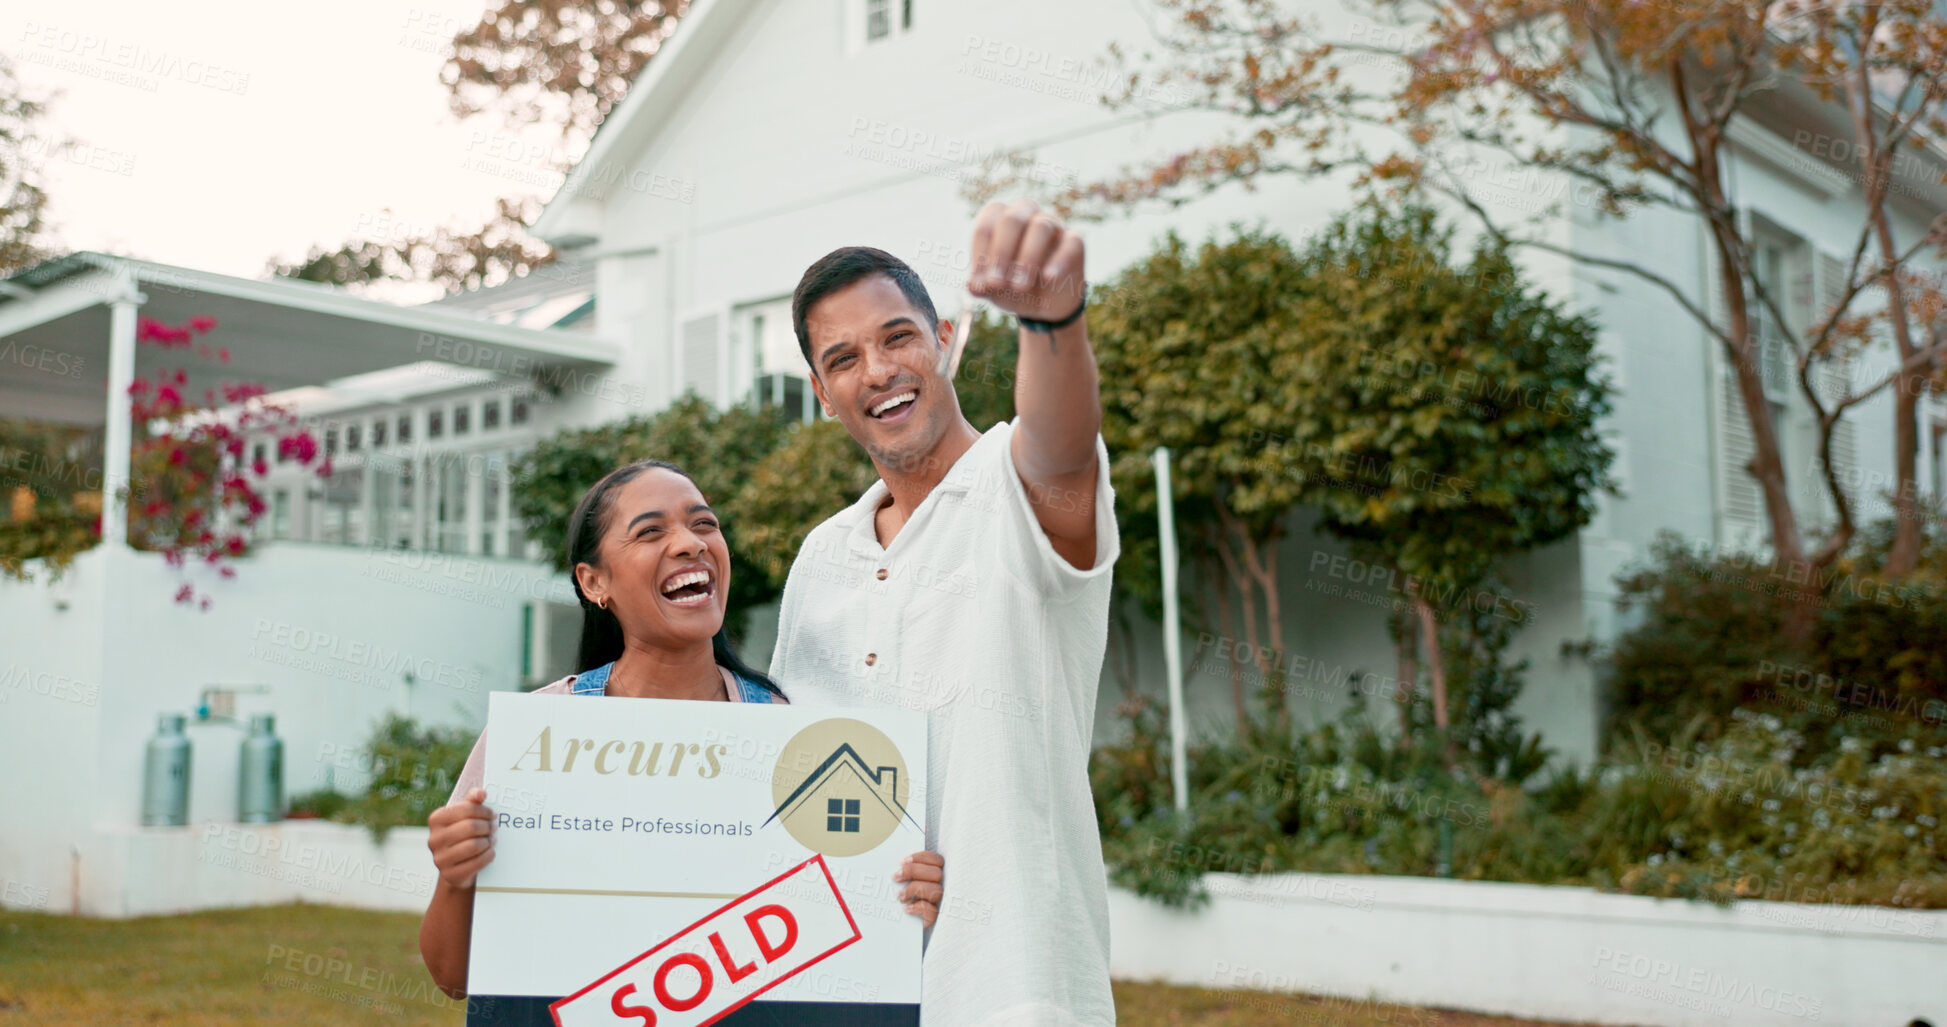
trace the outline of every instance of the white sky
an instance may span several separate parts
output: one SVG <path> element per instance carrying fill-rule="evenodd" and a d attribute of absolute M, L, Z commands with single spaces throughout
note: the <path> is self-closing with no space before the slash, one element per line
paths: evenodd
<path fill-rule="evenodd" d="M 481 0 L 352 0 L 304 5 L 222 0 L 192 0 L 193 17 L 181 5 L 142 0 L 88 0 L 75 4 L 9 4 L 0 10 L 0 45 L 29 94 L 58 93 L 42 128 L 82 144 L 64 153 L 41 154 L 55 244 L 63 250 L 94 249 L 253 278 L 269 256 L 299 257 L 313 242 L 333 246 L 354 235 L 384 236 L 447 224 L 478 225 L 500 195 L 549 195 L 560 178 L 546 170 L 561 155 L 556 131 L 533 127 L 518 141 L 493 113 L 461 123 L 448 112 L 439 74 L 447 41 L 484 9 Z M 497 169 L 487 173 L 464 165 L 482 158 Z"/>

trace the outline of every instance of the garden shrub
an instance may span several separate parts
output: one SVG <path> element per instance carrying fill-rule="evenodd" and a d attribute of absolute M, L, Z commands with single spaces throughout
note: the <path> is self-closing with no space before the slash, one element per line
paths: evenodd
<path fill-rule="evenodd" d="M 1906 740 L 1881 753 L 1865 739 L 1849 738 L 1807 761 L 1805 737 L 1768 713 L 1743 712 L 1728 718 L 1728 729 L 1706 740 L 1698 730 L 1667 744 L 1640 736 L 1614 746 L 1607 761 L 1591 771 L 1559 773 L 1523 786 L 1470 771 L 1450 772 L 1432 745 L 1405 746 L 1373 728 L 1356 706 L 1341 721 L 1304 730 L 1280 748 L 1267 731 L 1190 750 L 1191 817 L 1178 818 L 1169 804 L 1167 739 L 1161 710 L 1139 700 L 1124 707 L 1131 720 L 1127 741 L 1097 748 L 1091 767 L 1106 859 L 1113 882 L 1172 905 L 1203 901 L 1201 875 L 1208 872 L 1382 874 L 1586 886 L 1624 893 L 1728 901 L 1735 897 L 1947 909 L 1947 839 L 1938 828 L 1947 798 L 1947 749 Z"/>
<path fill-rule="evenodd" d="M 423 826 L 432 812 L 446 803 L 476 739 L 475 731 L 453 727 L 422 727 L 412 718 L 391 712 L 376 727 L 366 747 L 371 763 L 372 781 L 364 794 L 352 798 L 329 816 L 335 821 L 365 825 L 372 830 L 374 840 L 381 843 L 392 826 Z"/>
<path fill-rule="evenodd" d="M 1803 737 L 1802 760 L 1829 754 L 1846 738 L 1864 739 L 1875 753 L 1894 752 L 1904 740 L 1923 747 L 1947 742 L 1947 546 L 1937 528 L 1929 533 L 1920 569 L 1893 582 L 1878 573 L 1891 539 L 1890 523 L 1864 529 L 1848 554 L 1819 579 L 1741 556 L 1695 549 L 1666 533 L 1652 548 L 1652 563 L 1620 580 L 1623 608 L 1641 611 L 1640 622 L 1617 639 L 1609 653 L 1607 739 L 1628 738 L 1633 730 L 1667 743 L 1697 723 L 1697 738 L 1710 741 L 1728 730 L 1734 709 L 1771 714 Z M 1794 592 L 1808 587 L 1821 593 L 1814 633 L 1809 645 L 1796 651 L 1781 644 L 1780 627 Z"/>

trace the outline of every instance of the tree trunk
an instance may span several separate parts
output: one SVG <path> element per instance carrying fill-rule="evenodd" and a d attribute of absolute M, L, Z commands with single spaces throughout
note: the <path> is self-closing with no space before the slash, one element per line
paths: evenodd
<path fill-rule="evenodd" d="M 1287 699 L 1283 678 L 1288 662 L 1284 649 L 1278 586 L 1277 548 L 1279 533 L 1273 532 L 1263 539 L 1254 539 L 1244 532 L 1244 526 L 1240 523 L 1236 525 L 1241 537 L 1243 566 L 1256 582 L 1264 598 L 1269 655 L 1261 656 L 1260 663 L 1265 672 L 1261 685 L 1266 705 L 1279 729 L 1288 732 L 1289 718 Z"/>
<path fill-rule="evenodd" d="M 1421 595 L 1416 594 L 1412 600 L 1426 648 L 1431 682 L 1434 721 L 1436 728 L 1445 733 L 1449 726 L 1447 687 L 1443 655 L 1439 644 L 1437 616 L 1430 603 Z"/>
<path fill-rule="evenodd" d="M 1899 270 L 1900 258 L 1887 210 L 1887 195 L 1893 179 L 1892 152 L 1875 132 L 1874 93 L 1867 61 L 1855 61 L 1848 84 L 1848 105 L 1853 123 L 1856 151 L 1865 157 L 1868 214 L 1878 248 L 1888 302 L 1889 321 L 1899 357 L 1900 372 L 1894 382 L 1895 431 L 1896 533 L 1883 570 L 1888 577 L 1908 574 L 1918 565 L 1923 535 L 1917 492 L 1918 429 L 1917 410 L 1920 390 L 1913 386 L 1927 377 L 1928 367 L 1913 372 L 1907 367 L 1917 351 Z M 1879 24 L 1876 10 L 1862 10 L 1861 35 L 1870 39 Z"/>
<path fill-rule="evenodd" d="M 1248 714 L 1241 677 L 1243 668 L 1233 653 L 1232 657 L 1226 660 L 1236 721 L 1237 733 L 1240 741 L 1245 739 L 1248 726 Z M 1226 637 L 1234 642 L 1236 638 L 1236 620 L 1231 590 L 1227 587 L 1220 587 L 1214 590 L 1220 599 L 1222 624 Z"/>
<path fill-rule="evenodd" d="M 1699 118 L 1681 64 L 1671 67 L 1671 84 L 1692 150 L 1696 181 L 1695 192 L 1718 257 L 1719 285 L 1728 316 L 1721 343 L 1733 366 L 1740 401 L 1748 418 L 1755 452 L 1746 469 L 1761 486 L 1776 566 L 1794 570 L 1806 561 L 1779 451 L 1776 430 L 1764 391 L 1758 341 L 1753 326 L 1746 288 L 1749 248 L 1733 220 L 1733 207 L 1725 197 L 1721 149 L 1726 143 L 1714 121 Z M 1788 617 L 1784 630 L 1787 642 L 1809 639 L 1817 595 L 1807 591 Z"/>
<path fill-rule="evenodd" d="M 1435 726 L 1442 738 L 1443 755 L 1449 770 L 1459 767 L 1459 759 L 1456 742 L 1451 732 L 1448 705 L 1448 693 L 1444 655 L 1441 650 L 1437 616 L 1431 604 L 1421 595 L 1416 593 L 1413 600 L 1427 648 Z"/>
<path fill-rule="evenodd" d="M 1231 533 L 1228 527 L 1228 515 L 1220 499 L 1215 505 L 1221 517 L 1226 518 L 1226 527 L 1218 533 L 1218 554 L 1235 589 L 1245 629 L 1245 642 L 1251 649 L 1254 662 L 1259 667 L 1261 683 L 1265 676 L 1264 656 L 1256 621 L 1256 606 L 1252 594 L 1254 586 L 1251 576 L 1240 567 L 1238 557 L 1233 551 Z M 1240 713 L 1240 729 L 1248 731 L 1248 713 Z M 1241 684 L 1232 679 L 1240 694 L 1237 700 L 1242 711 Z"/>

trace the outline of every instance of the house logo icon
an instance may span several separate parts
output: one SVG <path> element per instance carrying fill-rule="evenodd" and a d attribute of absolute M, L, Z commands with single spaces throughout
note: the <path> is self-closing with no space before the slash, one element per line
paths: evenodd
<path fill-rule="evenodd" d="M 764 825 L 779 821 L 792 838 L 812 851 L 834 858 L 869 852 L 887 840 L 902 821 L 918 826 L 906 809 L 910 780 L 905 760 L 894 743 L 875 727 L 856 720 L 834 717 L 803 728 L 784 745 L 773 773 L 773 799 L 777 807 Z"/>

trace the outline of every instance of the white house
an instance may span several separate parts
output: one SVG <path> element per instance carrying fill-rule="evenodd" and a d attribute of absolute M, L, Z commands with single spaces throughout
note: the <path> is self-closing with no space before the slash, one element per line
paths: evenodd
<path fill-rule="evenodd" d="M 572 655 L 572 595 L 565 578 L 535 558 L 509 511 L 505 457 L 570 422 L 551 391 L 580 398 L 619 358 L 613 342 L 568 328 L 535 328 L 461 304 L 408 308 L 365 300 L 306 282 L 249 280 L 82 252 L 29 268 L 0 285 L 0 401 L 7 414 L 101 429 L 105 461 L 46 467 L 44 454 L 6 453 L 8 491 L 27 478 L 77 493 L 102 493 L 103 540 L 53 582 L 0 580 L 0 782 L 0 904 L 115 916 L 295 899 L 423 907 L 424 845 L 375 849 L 358 831 L 338 825 L 239 827 L 238 763 L 244 725 L 253 713 L 275 715 L 287 795 L 329 786 L 357 792 L 375 769 L 363 746 L 387 713 L 475 729 L 484 719 L 487 693 L 555 677 Z M 187 396 L 223 379 L 264 383 L 325 435 L 332 475 L 275 464 L 266 482 L 272 506 L 266 541 L 226 580 L 191 569 L 213 604 L 205 611 L 171 601 L 182 576 L 155 553 L 131 549 L 116 489 L 130 478 L 130 381 L 180 366 L 188 370 Z M 186 828 L 141 829 L 145 746 L 166 714 L 187 715 L 192 754 Z M 138 317 L 177 324 L 208 315 L 232 360 L 219 368 L 137 341 Z"/>
<path fill-rule="evenodd" d="M 267 539 L 206 613 L 172 607 L 162 561 L 112 544 L 87 553 L 57 586 L 0 582 L 0 623 L 13 671 L 0 693 L 0 771 L 7 782 L 47 782 L 0 805 L 0 879 L 53 908 L 112 914 L 277 898 L 210 877 L 204 899 L 128 882 L 155 833 L 136 830 L 143 746 L 161 713 L 214 706 L 278 714 L 290 792 L 327 782 L 356 789 L 367 771 L 356 752 L 373 720 L 388 711 L 477 726 L 489 692 L 550 679 L 568 660 L 576 616 L 565 581 L 538 559 L 512 514 L 506 461 L 549 432 L 658 410 L 689 389 L 719 404 L 768 401 L 816 418 L 789 318 L 789 295 L 806 265 L 840 244 L 876 244 L 912 262 L 946 312 L 958 306 L 972 209 L 960 190 L 988 157 L 1031 150 L 1031 173 L 1047 180 L 1085 179 L 1210 138 L 1222 123 L 1201 113 L 1109 114 L 1096 102 L 1107 81 L 1095 62 L 1111 42 L 1147 39 L 1143 8 L 1107 0 L 949 5 L 920 0 L 715 0 L 697 5 L 603 128 L 535 227 L 566 259 L 507 285 L 408 309 L 301 283 L 248 281 L 85 253 L 41 266 L 0 286 L 0 344 L 31 344 L 84 361 L 88 376 L 71 380 L 0 359 L 6 413 L 105 426 L 109 482 L 126 478 L 126 382 L 158 359 L 132 341 L 137 312 L 171 322 L 211 313 L 234 351 L 261 355 L 235 373 L 279 388 L 323 436 L 335 463 L 330 478 L 274 465 Z M 1610 426 L 1623 490 L 1577 538 L 1512 562 L 1505 575 L 1539 615 L 1515 645 L 1532 663 L 1519 712 L 1570 760 L 1593 756 L 1600 713 L 1594 668 L 1563 654 L 1561 643 L 1614 634 L 1613 580 L 1662 528 L 1729 547 L 1761 535 L 1753 488 L 1737 468 L 1747 447 L 1715 348 L 1673 303 L 1639 283 L 1537 257 L 1532 275 L 1602 325 L 1602 349 L 1622 393 Z M 1858 202 L 1849 173 L 1792 140 L 1835 131 L 1813 104 L 1783 104 L 1739 130 L 1734 178 L 1741 208 L 1774 245 L 1767 260 L 1798 316 L 1809 316 Z M 1299 520 L 1279 555 L 1294 709 L 1327 717 L 1355 691 L 1389 696 L 1393 662 L 1380 608 L 1349 599 L 1366 573 Z M 1348 204 L 1339 185 L 1281 180 L 1086 228 L 1096 281 L 1146 253 L 1167 228 L 1193 239 L 1258 221 L 1298 241 Z M 1650 260 L 1709 302 L 1706 249 L 1695 223 L 1652 214 L 1616 224 L 1571 201 L 1551 231 L 1586 248 Z M 197 746 L 192 823 L 233 820 L 236 725 L 215 717 L 189 729 Z M 1123 687 L 1162 692 L 1160 631 L 1112 634 L 1097 725 L 1106 732 Z M 1866 486 L 1890 480 L 1890 404 L 1859 410 L 1847 474 Z M 1229 676 L 1209 665 L 1187 681 L 1191 719 L 1202 731 L 1228 730 Z M 1788 472 L 1808 498 L 1814 493 L 1806 413 L 1781 390 Z M 1947 413 L 1925 410 L 1923 486 L 1940 495 Z M 1547 185 L 1484 167 L 1481 187 L 1518 211 Z M 230 850 L 229 834 L 170 850 L 193 870 Z M 1916 190 L 1908 222 L 1947 205 L 1937 191 Z M 752 638 L 745 648 L 761 664 L 770 639 Z M 409 908 L 418 897 L 389 891 L 380 898 Z"/>
<path fill-rule="evenodd" d="M 873 244 L 906 258 L 928 281 L 937 306 L 950 314 L 960 303 L 972 207 L 959 190 L 990 157 L 1027 151 L 1033 178 L 1087 180 L 1213 137 L 1223 124 L 1207 113 L 1110 114 L 1096 100 L 1110 83 L 1097 62 L 1112 41 L 1139 47 L 1151 36 L 1143 6 L 1096 0 L 1051 5 L 1012 0 L 976 5 L 850 0 L 817 4 L 719 0 L 697 6 L 604 126 L 535 227 L 538 234 L 595 269 L 596 331 L 626 352 L 616 370 L 660 404 L 688 388 L 722 404 L 762 391 L 799 395 L 805 370 L 789 324 L 789 295 L 806 265 L 840 244 Z M 1515 645 L 1533 663 L 1519 712 L 1569 759 L 1586 760 L 1595 752 L 1599 694 L 1591 666 L 1563 655 L 1560 643 L 1614 634 L 1613 581 L 1663 528 L 1726 548 L 1764 539 L 1756 486 L 1741 469 L 1750 445 L 1718 348 L 1677 305 L 1645 284 L 1528 251 L 1530 275 L 1602 326 L 1601 349 L 1622 395 L 1609 426 L 1623 490 L 1577 538 L 1514 561 L 1505 574 L 1539 615 Z M 1795 317 L 1809 318 L 1859 217 L 1854 176 L 1792 140 L 1845 135 L 1838 112 L 1790 94 L 1738 128 L 1732 177 L 1744 218 L 1767 240 L 1766 263 Z M 1285 629 L 1296 709 L 1328 716 L 1353 688 L 1390 695 L 1392 659 L 1378 608 L 1320 591 L 1358 592 L 1365 572 L 1299 522 L 1281 552 Z M 1236 222 L 1263 223 L 1299 241 L 1350 202 L 1339 184 L 1268 180 L 1255 193 L 1231 188 L 1181 207 L 1088 226 L 1090 276 L 1099 281 L 1147 251 L 1168 228 L 1196 240 Z M 1648 262 L 1711 303 L 1706 247 L 1698 224 L 1664 212 L 1600 222 L 1589 204 L 1557 189 L 1564 210 L 1543 232 L 1583 250 Z M 1877 401 L 1857 411 L 1839 471 L 1858 487 L 1865 517 L 1886 513 L 1873 494 L 1891 480 L 1891 403 Z M 1160 633 L 1140 630 L 1112 638 L 1098 729 L 1126 684 L 1161 691 Z M 1818 510 L 1813 426 L 1800 398 L 1772 375 L 1788 474 L 1808 511 Z M 1556 186 L 1531 174 L 1482 163 L 1474 174 L 1482 202 L 1525 213 Z M 1192 722 L 1220 731 L 1229 721 L 1227 672 L 1214 666 L 1187 682 Z M 1937 404 L 1924 411 L 1923 487 L 1939 496 L 1947 416 Z M 1914 184 L 1900 226 L 1907 236 L 1947 202 L 1937 182 Z M 1379 26 L 1341 24 L 1352 36 Z"/>

